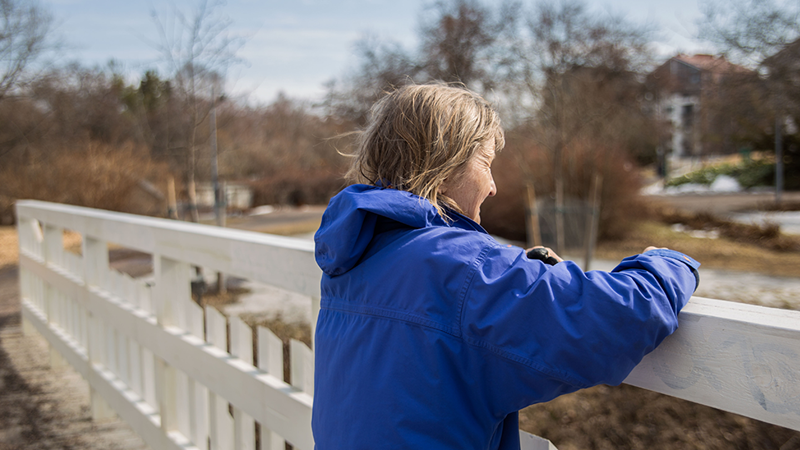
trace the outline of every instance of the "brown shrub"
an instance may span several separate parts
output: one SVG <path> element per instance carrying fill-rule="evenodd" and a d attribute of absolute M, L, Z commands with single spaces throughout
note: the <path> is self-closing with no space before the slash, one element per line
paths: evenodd
<path fill-rule="evenodd" d="M 145 150 L 132 144 L 117 147 L 95 142 L 90 142 L 81 148 L 60 149 L 49 152 L 38 152 L 40 156 L 27 163 L 3 168 L 0 175 L 3 181 L 0 191 L 0 198 L 4 203 L 0 208 L 11 208 L 10 204 L 18 199 L 33 199 L 117 211 L 136 213 L 153 213 L 166 209 L 156 193 L 145 194 L 140 185 L 145 179 L 162 180 L 166 178 L 166 170 L 164 166 L 152 162 Z"/>
<path fill-rule="evenodd" d="M 299 206 L 309 204 L 327 204 L 330 198 L 345 186 L 342 174 L 329 167 L 323 167 L 312 169 L 303 169 L 296 167 L 286 167 L 281 172 L 249 183 L 253 189 L 253 205 L 288 205 Z"/>
<path fill-rule="evenodd" d="M 599 239 L 612 240 L 622 238 L 639 219 L 643 218 L 645 209 L 638 193 L 642 185 L 635 167 L 622 150 L 604 147 L 590 142 L 575 142 L 564 150 L 562 169 L 564 177 L 565 200 L 589 201 L 592 181 L 595 173 L 603 174 L 600 211 Z M 531 138 L 523 132 L 513 131 L 508 133 L 506 149 L 499 153 L 493 167 L 493 171 L 498 193 L 496 197 L 488 200 L 482 209 L 482 224 L 492 233 L 514 240 L 526 241 L 525 224 L 526 196 L 525 179 L 532 179 L 537 199 L 553 201 L 555 192 L 552 153 L 534 144 Z"/>

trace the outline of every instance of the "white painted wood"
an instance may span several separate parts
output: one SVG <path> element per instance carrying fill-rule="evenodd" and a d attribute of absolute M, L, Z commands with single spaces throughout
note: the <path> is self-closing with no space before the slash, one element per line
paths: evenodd
<path fill-rule="evenodd" d="M 313 449 L 313 442 L 310 431 L 310 417 L 311 397 L 292 389 L 278 379 L 268 375 L 254 375 L 255 369 L 229 359 L 226 353 L 207 346 L 182 331 L 158 326 L 154 318 L 93 287 L 88 288 L 69 274 L 55 267 L 51 267 L 25 253 L 20 256 L 23 269 L 32 271 L 37 279 L 47 278 L 49 282 L 78 299 L 93 316 L 102 316 L 121 332 L 129 336 L 134 336 L 147 351 L 157 351 L 161 358 L 173 364 L 179 364 L 181 369 L 194 375 L 206 386 L 214 385 L 217 392 L 269 428 L 278 430 L 294 444 L 297 449 Z"/>
<path fill-rule="evenodd" d="M 258 367 L 263 371 L 274 376 L 280 380 L 284 380 L 283 345 L 281 340 L 270 330 L 264 327 L 257 327 L 258 345 Z M 276 432 L 268 428 L 262 424 L 259 424 L 260 435 L 261 439 L 260 444 L 260 450 L 285 450 L 285 440 Z"/>
<path fill-rule="evenodd" d="M 800 425 L 800 312 L 768 308 L 694 297 L 681 314 L 679 329 L 641 362 L 625 382 L 629 384 L 798 430 Z"/>
<path fill-rule="evenodd" d="M 312 338 L 311 346 L 312 352 L 315 347 L 315 343 L 314 341 L 316 333 L 315 332 L 319 314 L 320 310 L 320 306 L 321 300 L 319 297 L 312 297 L 312 307 L 311 330 L 311 340 Z"/>
<path fill-rule="evenodd" d="M 260 325 L 257 329 L 258 337 L 258 367 L 263 371 L 283 381 L 284 377 L 283 369 L 284 365 L 283 358 L 283 343 L 272 331 Z"/>
<path fill-rule="evenodd" d="M 104 368 L 106 355 L 105 350 L 105 339 L 104 335 L 105 328 L 102 320 L 96 316 L 92 316 L 89 327 L 89 331 L 88 360 L 89 364 Z M 97 391 L 97 387 L 89 381 L 90 391 L 90 402 L 93 420 L 100 421 L 114 418 L 114 412 L 107 403 L 105 399 Z M 87 376 L 83 377 L 88 380 L 89 371 L 86 369 Z M 53 346 L 53 340 L 48 340 Z"/>
<path fill-rule="evenodd" d="M 89 363 L 87 355 L 71 342 L 67 336 L 63 335 L 47 326 L 45 318 L 37 307 L 27 299 L 22 298 L 22 311 L 24 319 L 41 334 L 48 342 L 52 342 L 61 355 L 65 357 L 71 366 L 99 392 L 98 398 L 108 399 L 113 408 L 153 450 L 196 450 L 179 434 L 163 434 L 160 429 L 159 418 L 154 409 L 142 401 L 132 392 L 125 389 L 124 385 L 114 378 L 113 374 L 106 370 L 100 365 Z M 111 410 L 110 405 L 103 400 L 103 407 Z"/>
<path fill-rule="evenodd" d="M 111 371 L 115 376 L 119 377 L 120 372 L 119 363 L 119 354 L 117 353 L 118 345 L 118 332 L 114 329 L 112 324 L 106 324 L 106 343 L 105 347 L 106 351 L 106 369 Z"/>
<path fill-rule="evenodd" d="M 174 260 L 163 256 L 155 259 L 161 262 L 156 268 L 156 289 L 155 293 L 157 306 L 156 315 L 159 324 L 163 326 L 181 326 L 186 329 L 185 317 L 181 314 L 184 310 L 184 303 L 191 300 L 190 286 L 191 268 L 188 263 Z"/>
<path fill-rule="evenodd" d="M 183 321 L 183 304 L 189 295 L 190 269 L 190 264 L 164 257 L 157 257 L 154 259 L 160 263 L 155 266 L 156 288 L 156 319 L 158 324 L 162 326 L 170 326 L 179 325 Z M 156 375 L 155 380 L 156 395 L 158 399 L 162 430 L 167 433 L 174 431 L 180 432 L 186 436 L 190 435 L 189 416 L 187 409 L 189 403 L 188 382 L 186 377 L 180 375 L 178 370 L 158 356 L 155 360 Z"/>
<path fill-rule="evenodd" d="M 108 320 L 112 320 L 119 329 L 123 330 L 126 326 L 130 328 L 124 332 L 138 335 L 144 344 L 158 349 L 165 354 L 175 352 L 171 357 L 177 360 L 185 359 L 184 366 L 180 369 L 206 379 L 203 383 L 210 387 L 219 380 L 219 375 L 210 374 L 208 369 L 213 363 L 204 361 L 204 356 L 199 355 L 195 358 L 186 357 L 188 350 L 179 346 L 168 345 L 169 338 L 163 336 L 148 343 L 148 339 L 155 339 L 159 334 L 157 325 L 145 321 L 131 320 L 130 315 L 122 306 L 115 306 L 113 301 L 106 300 L 91 287 L 88 291 L 89 308 L 97 314 L 102 313 Z M 701 315 L 690 320 L 699 321 L 702 316 L 727 322 L 720 332 L 740 329 L 742 325 L 741 321 L 732 320 L 738 310 L 747 305 L 732 304 L 727 302 L 720 302 L 708 310 L 700 309 L 698 302 L 693 301 L 682 316 L 682 323 L 689 321 L 693 313 Z M 790 325 L 797 314 L 790 314 L 791 319 L 784 318 L 789 311 L 758 307 L 747 307 L 760 314 L 748 313 L 748 318 L 757 327 L 766 327 L 768 336 L 771 323 L 778 324 L 779 328 Z M 221 393 L 239 407 L 264 424 L 271 420 L 278 421 L 273 415 L 264 410 L 262 405 L 246 405 L 256 398 L 264 398 L 259 395 L 250 395 L 245 398 L 235 399 L 239 396 L 233 388 L 229 394 L 221 391 L 228 389 L 223 385 L 218 387 Z M 60 288 L 62 276 L 55 270 L 51 270 L 24 254 L 20 257 L 24 267 L 39 277 L 47 277 L 49 283 Z M 723 384 L 724 391 L 709 390 L 713 395 L 713 399 L 691 400 L 717 407 L 720 399 L 741 397 L 748 392 L 740 386 L 736 387 L 736 382 Z M 782 418 L 770 422 L 796 429 L 800 428 L 796 414 L 783 414 Z M 235 385 L 245 385 L 246 381 L 236 382 L 232 381 L 239 376 L 234 374 L 235 370 L 224 377 L 227 383 Z M 793 339 L 798 337 L 797 329 L 773 333 L 779 336 L 785 334 Z M 268 424 L 270 429 L 280 429 L 284 436 L 294 444 L 299 444 L 284 433 L 283 425 Z M 797 393 L 797 383 L 788 385 L 789 392 L 785 397 L 790 398 Z M 269 407 L 282 411 L 291 405 L 279 405 L 270 401 Z M 63 276 L 64 290 L 75 284 Z M 739 412 L 744 415 L 755 415 L 759 411 L 745 410 Z M 153 331 L 136 330 L 140 326 L 151 326 Z M 714 375 L 726 379 L 725 372 Z M 249 393 L 256 392 L 248 388 Z M 308 420 L 310 424 L 310 409 Z M 285 425 L 291 430 L 291 425 Z M 685 323 L 681 327 L 687 328 Z M 759 404 L 758 409 L 763 409 Z"/>
<path fill-rule="evenodd" d="M 229 320 L 230 321 L 231 335 L 231 354 L 236 357 L 252 365 L 253 363 L 253 333 L 251 328 L 242 321 L 239 317 L 231 316 Z"/>
<path fill-rule="evenodd" d="M 227 400 L 217 393 L 211 392 L 209 398 L 210 413 L 209 420 L 210 449 L 215 450 L 233 448 L 234 442 L 234 423 L 229 411 L 229 405 Z M 227 355 L 227 322 L 225 316 L 212 307 L 206 307 L 206 328 L 209 342 L 223 355 Z"/>
<path fill-rule="evenodd" d="M 238 317 L 232 316 L 230 320 L 231 348 L 231 355 L 252 366 L 253 362 L 253 334 L 252 329 L 248 326 Z M 255 423 L 252 417 L 243 412 L 239 408 L 233 407 L 234 425 L 234 448 L 244 450 L 255 450 Z"/>
<path fill-rule="evenodd" d="M 319 297 L 319 281 L 321 272 L 314 260 L 313 243 L 304 240 L 163 219 L 159 219 L 44 202 L 26 200 L 17 202 L 17 217 L 34 217 L 44 222 L 73 230 L 79 233 L 148 253 L 161 255 L 175 260 L 188 262 L 215 271 L 233 275 L 272 285 L 308 296 Z"/>
<path fill-rule="evenodd" d="M 191 422 L 192 415 L 189 409 L 193 402 L 193 382 L 190 391 L 190 377 L 184 372 L 174 368 L 175 374 L 175 387 L 176 393 L 175 398 L 176 418 L 177 428 L 179 432 L 188 438 L 191 438 L 192 426 Z M 177 276 L 176 282 L 182 283 L 179 290 L 184 292 L 176 292 L 173 301 L 176 323 L 183 329 L 187 329 L 187 316 L 190 312 L 189 307 L 190 298 L 185 298 L 182 296 L 189 296 L 188 283 L 189 285 L 190 268 L 188 264 L 183 264 L 184 268 L 183 273 Z M 188 289 L 180 289 L 184 285 Z M 185 279 L 181 280 L 184 275 Z"/>
<path fill-rule="evenodd" d="M 25 249 L 32 255 L 40 259 L 44 259 L 43 248 L 43 242 L 44 238 L 42 229 L 38 220 L 32 217 L 27 216 L 23 214 L 21 215 L 18 209 L 18 232 L 20 249 Z"/>
<path fill-rule="evenodd" d="M 190 409 L 189 409 L 193 402 L 193 396 L 194 392 L 190 390 L 190 383 L 188 375 L 179 370 L 175 370 L 176 407 L 176 416 L 177 428 L 179 432 L 188 438 L 192 437 L 192 429 Z"/>
<path fill-rule="evenodd" d="M 206 323 L 207 341 L 215 347 L 223 352 L 227 352 L 227 321 L 224 315 L 214 308 L 212 307 L 206 307 Z"/>
<path fill-rule="evenodd" d="M 208 450 L 209 446 L 209 397 L 210 393 L 206 387 L 191 377 L 189 381 L 190 402 L 189 407 L 191 433 L 190 434 L 191 439 L 200 450 Z M 202 308 L 194 302 L 190 302 L 187 306 L 188 332 L 197 339 L 203 341 L 205 340 L 204 325 L 204 312 Z"/>
<path fill-rule="evenodd" d="M 255 450 L 255 423 L 252 417 L 243 412 L 240 409 L 233 407 L 234 431 L 234 446 L 233 448 L 241 450 Z"/>
<path fill-rule="evenodd" d="M 62 256 L 63 252 L 63 229 L 51 224 L 46 223 L 42 226 L 43 238 L 43 243 L 44 257 L 45 261 L 63 267 L 63 260 Z"/>
<path fill-rule="evenodd" d="M 252 366 L 252 346 L 247 354 L 244 328 L 232 321 L 231 356 L 228 352 L 225 318 L 213 309 L 208 312 L 207 334 L 202 329 L 202 310 L 190 301 L 188 275 L 190 264 L 273 285 L 312 297 L 314 326 L 317 318 L 320 273 L 314 262 L 312 243 L 251 233 L 38 202 L 18 202 L 21 289 L 24 327 L 42 334 L 68 363 L 78 366 L 92 386 L 93 397 L 102 398 L 126 420 L 151 424 L 139 426 L 151 441 L 167 439 L 168 443 L 153 449 L 191 441 L 200 444 L 212 426 L 204 412 L 214 411 L 214 448 L 233 447 L 233 421 L 228 411 L 229 402 L 235 408 L 237 442 L 247 442 L 240 417 L 250 416 L 262 424 L 262 448 L 279 448 L 278 431 L 299 449 L 313 449 L 310 424 L 313 383 L 313 354 L 301 343 L 291 342 L 294 389 L 282 381 L 281 344 L 259 330 L 259 371 Z M 794 429 L 800 431 L 800 362 L 800 313 L 696 298 L 682 312 L 680 329 L 636 368 L 625 382 Z M 109 273 L 107 241 L 153 254 L 156 280 L 153 289 L 124 275 Z M 168 390 L 182 399 L 176 404 L 173 432 L 164 433 L 158 428 L 172 420 L 168 410 L 163 421 L 154 408 Z M 79 231 L 83 238 L 82 258 L 63 252 L 58 229 Z M 185 388 L 170 386 L 169 369 L 187 374 Z M 156 379 L 160 380 L 160 398 L 155 398 Z M 179 418 L 184 408 L 188 413 L 188 421 Z M 230 424 L 230 440 L 222 435 Z M 137 382 L 137 360 L 142 370 Z"/>
<path fill-rule="evenodd" d="M 128 342 L 129 367 L 130 381 L 129 386 L 138 396 L 144 398 L 143 370 L 141 349 L 138 343 L 133 339 L 129 339 Z"/>
<path fill-rule="evenodd" d="M 152 351 L 144 346 L 141 347 L 142 358 L 142 364 L 143 388 L 144 394 L 143 399 L 147 404 L 151 406 L 154 411 L 158 411 L 158 402 L 156 394 L 155 370 L 155 357 Z"/>
<path fill-rule="evenodd" d="M 161 358 L 155 357 L 155 390 L 161 422 L 161 428 L 166 434 L 178 430 L 176 373 L 174 368 Z"/>
<path fill-rule="evenodd" d="M 189 403 L 190 437 L 195 446 L 202 450 L 208 450 L 209 446 L 209 393 L 207 388 L 190 377 L 189 382 L 189 390 L 190 394 Z"/>
<path fill-rule="evenodd" d="M 108 251 L 106 242 L 84 234 L 82 241 L 82 251 L 84 266 L 84 279 L 87 285 L 104 288 L 107 281 L 109 268 Z"/>
<path fill-rule="evenodd" d="M 313 396 L 314 382 L 314 359 L 313 352 L 305 343 L 292 339 L 290 343 L 291 373 L 291 384 L 309 395 Z"/>
<path fill-rule="evenodd" d="M 141 309 L 147 313 L 154 314 L 154 309 L 152 306 L 151 292 L 151 288 L 148 284 L 144 283 L 138 283 L 137 286 L 138 304 Z"/>
<path fill-rule="evenodd" d="M 520 431 L 520 450 L 558 450 L 549 440 L 543 438 L 526 432 Z"/>

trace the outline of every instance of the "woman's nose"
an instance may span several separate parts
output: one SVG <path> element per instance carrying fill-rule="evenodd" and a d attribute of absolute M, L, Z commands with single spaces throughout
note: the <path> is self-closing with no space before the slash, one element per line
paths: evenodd
<path fill-rule="evenodd" d="M 492 176 L 490 179 L 490 190 L 488 196 L 490 197 L 495 196 L 497 192 L 497 188 L 493 178 Z"/>

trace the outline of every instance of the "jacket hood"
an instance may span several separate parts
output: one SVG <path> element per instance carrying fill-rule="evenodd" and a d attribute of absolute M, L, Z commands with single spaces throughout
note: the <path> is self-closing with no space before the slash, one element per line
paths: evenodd
<path fill-rule="evenodd" d="M 320 227 L 315 235 L 315 254 L 316 262 L 325 273 L 332 276 L 340 275 L 352 269 L 360 259 L 375 235 L 379 218 L 386 218 L 416 229 L 434 226 L 448 226 L 431 203 L 427 200 L 409 192 L 375 186 L 361 185 L 353 185 L 344 189 L 331 200 L 322 218 Z"/>

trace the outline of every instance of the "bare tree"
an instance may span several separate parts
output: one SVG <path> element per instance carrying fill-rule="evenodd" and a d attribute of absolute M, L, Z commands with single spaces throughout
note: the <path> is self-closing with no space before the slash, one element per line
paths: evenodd
<path fill-rule="evenodd" d="M 722 2 L 718 0 L 707 0 L 701 3 L 701 9 L 704 15 L 699 24 L 699 36 L 716 44 L 730 60 L 756 69 L 764 60 L 780 51 L 800 37 L 800 5 L 788 1 L 783 4 L 777 3 L 773 0 L 729 0 Z"/>
<path fill-rule="evenodd" d="M 418 26 L 420 45 L 416 52 L 406 50 L 400 44 L 371 35 L 362 38 L 355 44 L 355 52 L 360 62 L 357 69 L 341 78 L 329 81 L 324 105 L 330 115 L 344 117 L 359 125 L 364 123 L 371 105 L 385 92 L 411 82 L 443 81 L 460 83 L 485 93 L 496 87 L 498 78 L 495 70 L 500 67 L 499 58 L 508 53 L 497 49 L 507 28 L 512 4 L 504 2 L 495 10 L 475 0 L 440 0 L 423 9 Z"/>
<path fill-rule="evenodd" d="M 770 0 L 735 0 L 722 3 L 708 0 L 701 6 L 705 16 L 700 22 L 700 37 L 715 43 L 729 58 L 754 70 L 759 76 L 748 77 L 746 89 L 757 92 L 765 92 L 766 104 L 774 115 L 774 144 L 776 156 L 776 202 L 780 203 L 783 186 L 784 143 L 787 139 L 784 133 L 784 127 L 787 120 L 800 118 L 800 48 L 800 4 L 791 1 L 777 2 Z"/>
<path fill-rule="evenodd" d="M 170 71 L 173 82 L 174 93 L 179 96 L 184 106 L 186 127 L 179 131 L 184 135 L 178 152 L 185 156 L 185 173 L 189 197 L 189 204 L 193 221 L 198 221 L 197 209 L 194 189 L 197 169 L 197 156 L 200 139 L 197 132 L 206 123 L 212 102 L 210 96 L 214 85 L 224 78 L 228 68 L 243 61 L 236 54 L 246 42 L 244 38 L 233 33 L 231 29 L 232 21 L 223 14 L 221 10 L 224 4 L 222 0 L 199 0 L 195 7 L 188 15 L 175 7 L 168 14 L 160 15 L 155 11 L 150 12 L 160 39 L 154 44 Z M 219 87 L 216 92 L 220 93 Z"/>
<path fill-rule="evenodd" d="M 388 40 L 383 40 L 373 35 L 366 35 L 356 42 L 354 48 L 360 63 L 356 70 L 345 75 L 340 79 L 334 79 L 326 82 L 327 92 L 323 105 L 330 116 L 342 118 L 357 124 L 365 124 L 371 106 L 386 92 L 411 82 L 416 81 L 422 71 L 421 65 L 398 43 Z"/>
<path fill-rule="evenodd" d="M 568 0 L 557 3 L 544 2 L 537 5 L 527 18 L 514 46 L 517 56 L 509 61 L 509 71 L 529 98 L 532 138 L 552 155 L 556 218 L 556 251 L 562 251 L 564 246 L 563 221 L 565 186 L 565 165 L 571 172 L 578 171 L 569 155 L 572 144 L 585 145 L 586 141 L 594 142 L 598 148 L 622 147 L 632 125 L 643 120 L 637 94 L 640 90 L 639 75 L 648 67 L 651 59 L 649 49 L 649 34 L 645 28 L 632 25 L 620 17 L 595 15 L 579 1 Z"/>
<path fill-rule="evenodd" d="M 419 27 L 421 40 L 420 57 L 428 78 L 450 82 L 459 82 L 468 86 L 486 91 L 494 87 L 493 69 L 497 66 L 495 59 L 502 54 L 496 46 L 503 30 L 511 23 L 506 16 L 511 4 L 503 4 L 496 11 L 475 0 L 438 0 L 421 17 L 431 17 L 430 21 L 423 19 Z"/>
<path fill-rule="evenodd" d="M 0 57 L 0 101 L 16 89 L 21 81 L 30 70 L 32 64 L 54 46 L 51 40 L 53 32 L 53 17 L 34 0 L 0 0 Z"/>

